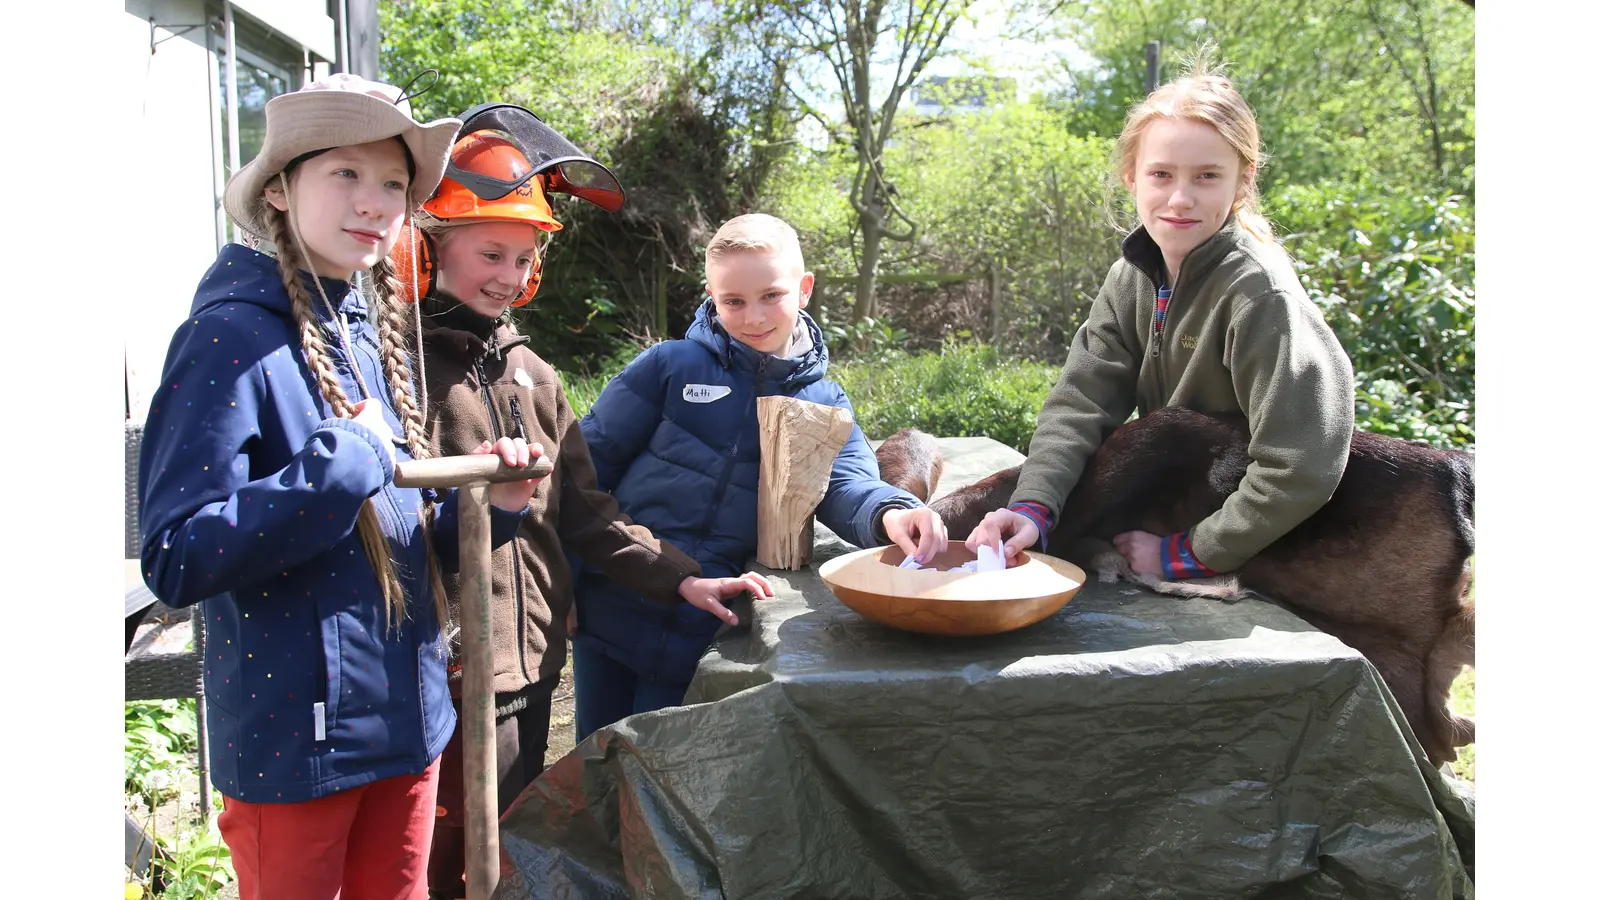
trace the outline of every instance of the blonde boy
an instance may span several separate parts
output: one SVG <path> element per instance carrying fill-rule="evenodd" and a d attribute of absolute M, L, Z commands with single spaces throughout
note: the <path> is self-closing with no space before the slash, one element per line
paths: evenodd
<path fill-rule="evenodd" d="M 828 356 L 819 327 L 804 311 L 813 287 L 794 229 L 774 216 L 750 213 L 723 224 L 706 249 L 707 295 L 684 339 L 663 342 L 646 350 L 609 383 L 581 423 L 602 488 L 613 493 L 624 513 L 697 560 L 706 578 L 736 575 L 755 551 L 760 443 L 755 401 L 761 396 L 780 395 L 851 409 L 843 388 L 825 378 Z M 627 715 L 679 704 L 698 663 L 722 622 L 737 623 L 732 614 L 713 614 L 682 604 L 667 607 L 651 603 L 587 567 L 577 577 L 578 631 L 573 637 L 578 739 Z M 881 481 L 872 449 L 858 426 L 835 461 L 827 493 L 816 516 L 843 538 L 861 547 L 894 543 L 924 562 L 946 547 L 941 519 L 913 496 Z"/>

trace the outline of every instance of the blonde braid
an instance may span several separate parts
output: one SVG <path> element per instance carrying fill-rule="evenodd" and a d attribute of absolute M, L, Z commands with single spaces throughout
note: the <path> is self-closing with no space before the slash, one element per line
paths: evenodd
<path fill-rule="evenodd" d="M 338 418 L 354 418 L 354 409 L 339 382 L 311 305 L 310 297 L 301 279 L 301 254 L 293 238 L 285 215 L 263 200 L 264 216 L 276 248 L 280 277 L 291 302 L 291 307 L 300 335 L 303 352 L 322 396 Z M 357 520 L 357 530 L 365 553 L 383 591 L 387 624 L 392 632 L 405 614 L 405 595 L 372 498 L 362 504 Z"/>
<path fill-rule="evenodd" d="M 301 279 L 301 257 L 288 231 L 284 214 L 265 203 L 266 209 L 265 217 L 276 248 L 280 278 L 290 300 L 305 357 L 322 396 L 337 417 L 348 418 L 354 415 L 353 407 L 342 389 L 312 308 L 311 299 Z"/>
<path fill-rule="evenodd" d="M 374 317 L 378 324 L 383 364 L 396 409 L 403 423 L 409 452 L 414 459 L 425 459 L 432 455 L 427 439 L 424 416 L 415 398 L 427 389 L 425 384 L 413 386 L 410 369 L 409 346 L 416 346 L 419 361 L 422 355 L 421 334 L 414 335 L 414 344 L 408 338 L 408 317 L 401 311 L 401 286 L 391 262 L 386 256 L 372 268 Z M 429 574 L 434 596 L 434 607 L 442 632 L 448 632 L 449 617 L 447 597 L 433 541 L 433 530 L 437 507 L 431 500 L 425 500 L 420 520 Z"/>
<path fill-rule="evenodd" d="M 416 385 L 414 395 L 410 364 L 409 322 L 398 300 L 402 287 L 388 258 L 383 258 L 372 268 L 376 296 L 375 301 L 384 367 L 396 408 L 403 423 L 409 448 L 414 458 L 427 458 L 430 454 L 426 434 L 424 416 L 416 396 L 427 389 L 425 384 Z M 416 346 L 420 357 L 420 335 L 416 335 Z"/>

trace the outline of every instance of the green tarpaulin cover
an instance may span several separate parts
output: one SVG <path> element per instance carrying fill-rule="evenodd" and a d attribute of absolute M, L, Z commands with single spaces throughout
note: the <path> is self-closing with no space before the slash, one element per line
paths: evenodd
<path fill-rule="evenodd" d="M 779 590 L 775 601 L 737 606 L 742 625 L 725 631 L 701 665 L 684 707 L 633 716 L 594 734 L 532 784 L 502 820 L 502 898 L 1208 898 L 1470 898 L 1474 825 L 1471 788 L 1431 768 L 1376 671 L 1362 656 L 1270 601 L 1183 600 L 1093 579 L 1061 612 L 1027 629 L 984 638 L 939 638 L 901 632 L 868 622 L 838 603 L 816 575 L 817 563 L 851 549 L 818 525 L 817 561 L 801 572 L 763 571 Z M 944 492 L 1021 460 L 1015 451 L 987 439 L 946 439 Z"/>

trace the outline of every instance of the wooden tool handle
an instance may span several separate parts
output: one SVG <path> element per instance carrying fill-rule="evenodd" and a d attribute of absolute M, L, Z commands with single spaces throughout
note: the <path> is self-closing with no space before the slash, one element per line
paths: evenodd
<path fill-rule="evenodd" d="M 398 487 L 413 488 L 452 488 L 475 482 L 498 483 L 541 478 L 549 475 L 554 467 L 548 458 L 541 456 L 533 460 L 527 468 L 508 467 L 497 453 L 489 453 L 404 461 L 396 464 L 394 482 Z"/>
<path fill-rule="evenodd" d="M 460 546 L 460 653 L 463 664 L 460 712 L 461 721 L 467 896 L 471 900 L 491 900 L 499 879 L 498 778 L 494 693 L 491 548 L 488 485 L 479 480 L 462 487 L 459 510 Z"/>

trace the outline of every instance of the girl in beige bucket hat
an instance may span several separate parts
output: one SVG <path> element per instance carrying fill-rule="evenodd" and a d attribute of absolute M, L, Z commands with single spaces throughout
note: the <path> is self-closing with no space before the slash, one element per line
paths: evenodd
<path fill-rule="evenodd" d="M 438 186 L 458 120 L 414 121 L 402 90 L 341 73 L 268 102 L 263 150 L 227 184 L 225 208 L 243 230 L 274 245 L 276 256 L 237 244 L 226 245 L 199 285 L 189 318 L 176 330 L 145 428 L 140 464 L 142 569 L 153 594 L 172 607 L 203 602 L 212 779 L 225 801 L 219 827 L 232 852 L 243 898 L 340 896 L 346 900 L 421 900 L 433 822 L 440 755 L 456 724 L 447 684 L 440 573 L 457 565 L 455 496 L 395 487 L 394 463 L 430 453 L 410 373 L 408 324 L 387 255 L 413 209 Z M 532 480 L 492 487 L 492 531 L 497 546 L 513 538 L 536 487 Z M 522 466 L 532 461 L 526 442 L 507 438 L 474 448 Z M 352 275 L 366 269 L 373 297 L 352 289 Z"/>

